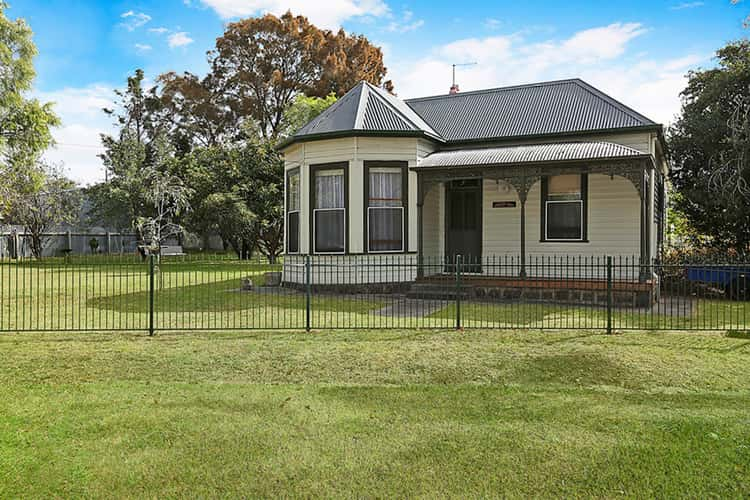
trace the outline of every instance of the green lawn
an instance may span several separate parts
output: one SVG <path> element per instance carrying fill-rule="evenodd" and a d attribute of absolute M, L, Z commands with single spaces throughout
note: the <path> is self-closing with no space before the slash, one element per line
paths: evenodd
<path fill-rule="evenodd" d="M 102 258 L 32 261 L 21 264 L 0 261 L 0 331 L 29 330 L 143 330 L 149 327 L 149 266 L 136 258 Z M 306 325 L 306 299 L 303 292 L 281 288 L 240 292 L 241 278 L 251 278 L 256 285 L 264 285 L 264 273 L 281 267 L 235 260 L 200 257 L 184 261 L 168 260 L 159 267 L 155 276 L 154 323 L 157 330 L 182 329 L 304 329 Z M 311 323 L 313 328 L 450 328 L 456 324 L 456 306 L 453 300 L 425 302 L 406 314 L 396 306 L 403 298 L 386 295 L 330 295 L 315 293 L 311 301 Z M 461 308 L 462 326 L 471 328 L 604 329 L 607 324 L 605 308 L 533 303 L 488 303 L 465 300 Z M 653 310 L 615 309 L 612 326 L 616 329 L 750 330 L 750 302 L 709 299 L 678 298 L 679 307 L 665 307 Z"/>
<path fill-rule="evenodd" d="M 348 497 L 474 497 L 478 496 L 545 497 L 749 497 L 750 486 L 750 336 L 704 333 L 632 333 L 610 336 L 582 332 L 424 331 L 391 330 L 374 332 L 161 334 L 151 339 L 141 334 L 0 334 L 0 402 L 0 497 Z"/>

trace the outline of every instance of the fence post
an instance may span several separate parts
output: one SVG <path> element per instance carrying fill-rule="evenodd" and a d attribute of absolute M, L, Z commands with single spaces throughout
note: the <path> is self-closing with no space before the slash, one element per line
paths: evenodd
<path fill-rule="evenodd" d="M 306 326 L 305 328 L 308 333 L 311 329 L 311 298 L 312 294 L 311 277 L 311 265 L 310 256 L 309 254 L 305 256 L 305 277 L 306 291 Z"/>
<path fill-rule="evenodd" d="M 612 257 L 607 255 L 607 334 L 612 334 L 612 317 L 613 295 L 612 268 Z"/>
<path fill-rule="evenodd" d="M 156 257 L 152 254 L 149 254 L 149 336 L 154 336 L 154 286 L 155 282 L 154 277 L 155 266 L 154 257 Z"/>
<path fill-rule="evenodd" d="M 456 291 L 455 289 L 456 297 L 456 329 L 459 330 L 461 329 L 461 267 L 462 259 L 461 255 L 456 255 L 455 260 L 455 267 Z"/>

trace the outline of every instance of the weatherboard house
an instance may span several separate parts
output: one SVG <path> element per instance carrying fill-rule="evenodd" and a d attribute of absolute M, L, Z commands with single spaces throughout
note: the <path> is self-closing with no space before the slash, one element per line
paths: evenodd
<path fill-rule="evenodd" d="M 284 281 L 290 284 L 338 285 L 406 283 L 443 275 L 457 269 L 449 264 L 460 258 L 466 272 L 477 280 L 495 278 L 533 280 L 540 270 L 539 262 L 588 261 L 606 256 L 634 258 L 641 264 L 635 282 L 652 283 L 657 278 L 642 270 L 660 253 L 663 238 L 666 193 L 664 180 L 668 170 L 663 127 L 579 79 L 550 82 L 403 100 L 363 81 L 279 146 L 285 158 L 285 242 Z M 312 271 L 306 271 L 305 261 L 311 262 Z"/>

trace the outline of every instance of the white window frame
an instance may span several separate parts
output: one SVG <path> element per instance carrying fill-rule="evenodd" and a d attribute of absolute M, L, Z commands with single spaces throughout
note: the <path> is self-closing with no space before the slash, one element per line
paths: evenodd
<path fill-rule="evenodd" d="M 583 214 L 584 206 L 583 198 L 578 200 L 545 200 L 545 241 L 558 242 L 583 242 L 584 240 L 583 236 L 584 232 L 584 212 Z M 550 238 L 548 233 L 549 221 L 548 209 L 550 204 L 559 204 L 562 203 L 578 203 L 579 205 L 581 219 L 580 230 L 580 236 L 577 238 Z"/>
<path fill-rule="evenodd" d="M 297 203 L 298 208 L 295 210 L 287 210 L 286 215 L 286 226 L 287 230 L 285 234 L 286 242 L 286 251 L 288 255 L 299 255 L 301 252 L 301 198 L 302 200 L 301 193 L 302 187 L 301 183 L 302 179 L 301 174 L 301 169 L 298 168 L 294 169 L 290 169 L 287 173 L 286 191 L 287 190 L 286 202 L 287 206 L 289 202 L 289 190 L 290 180 L 293 175 L 298 176 L 298 186 L 297 194 L 298 198 Z M 297 251 L 289 251 L 289 216 L 295 212 L 297 215 Z"/>
<path fill-rule="evenodd" d="M 347 176 L 347 172 L 348 164 L 346 165 L 338 165 L 334 166 L 317 168 L 313 167 L 310 177 L 311 181 L 312 197 L 310 205 L 312 209 L 312 241 L 310 241 L 311 254 L 330 255 L 345 255 L 348 249 L 347 226 L 348 221 L 347 192 L 348 187 Z M 344 215 L 343 236 L 343 251 L 318 251 L 316 245 L 317 240 L 316 236 L 317 212 L 330 212 L 333 211 L 342 211 Z M 318 203 L 316 190 L 317 176 L 324 172 L 331 172 L 334 171 L 341 171 L 343 182 L 343 207 L 333 208 L 312 208 Z"/>
<path fill-rule="evenodd" d="M 405 234 L 406 230 L 405 225 L 405 211 L 402 203 L 402 206 L 398 206 L 368 207 L 368 221 L 367 239 L 368 253 L 372 253 L 376 254 L 383 253 L 403 253 L 405 246 Z M 397 250 L 372 250 L 370 246 L 370 228 L 372 223 L 370 217 L 370 210 L 379 210 L 381 209 L 392 210 L 397 209 L 401 211 L 401 220 L 402 224 L 401 239 L 401 248 Z"/>

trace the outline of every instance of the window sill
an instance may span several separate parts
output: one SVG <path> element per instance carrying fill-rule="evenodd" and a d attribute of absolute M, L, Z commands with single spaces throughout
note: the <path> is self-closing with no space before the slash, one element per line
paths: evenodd
<path fill-rule="evenodd" d="M 560 240 L 540 239 L 539 242 L 542 243 L 563 243 L 568 244 L 572 243 L 587 244 L 591 242 L 587 239 L 583 240 Z"/>

